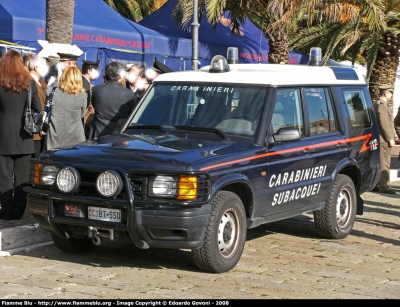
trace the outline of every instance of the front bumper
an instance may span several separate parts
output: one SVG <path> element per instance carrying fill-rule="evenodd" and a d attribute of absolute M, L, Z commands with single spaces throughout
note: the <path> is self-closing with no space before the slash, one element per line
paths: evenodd
<path fill-rule="evenodd" d="M 121 231 L 131 238 L 136 246 L 143 249 L 151 247 L 172 248 L 195 249 L 202 245 L 212 206 L 208 204 L 197 206 L 181 206 L 155 205 L 151 204 L 140 207 L 136 207 L 127 200 L 99 200 L 98 198 L 66 195 L 51 192 L 27 186 L 24 190 L 28 192 L 27 199 L 27 206 L 43 229 L 55 233 L 62 238 L 79 237 L 88 227 Z M 92 206 L 117 209 L 121 210 L 122 222 L 108 222 L 88 219 L 87 206 Z M 82 214 L 81 218 L 65 216 L 62 209 L 65 204 L 80 206 Z"/>

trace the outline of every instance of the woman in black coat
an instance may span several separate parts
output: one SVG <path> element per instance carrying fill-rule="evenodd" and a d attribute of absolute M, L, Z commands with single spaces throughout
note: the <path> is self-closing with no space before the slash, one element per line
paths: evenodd
<path fill-rule="evenodd" d="M 32 135 L 28 134 L 23 128 L 29 87 L 31 87 L 32 94 L 31 107 L 34 112 L 41 112 L 41 106 L 35 82 L 24 67 L 21 54 L 19 52 L 11 50 L 6 53 L 0 60 L 0 207 L 0 218 L 6 220 L 15 219 L 19 219 L 23 216 L 26 206 L 26 194 L 23 190 L 24 185 L 28 183 L 30 168 L 29 161 L 34 150 L 34 143 Z"/>

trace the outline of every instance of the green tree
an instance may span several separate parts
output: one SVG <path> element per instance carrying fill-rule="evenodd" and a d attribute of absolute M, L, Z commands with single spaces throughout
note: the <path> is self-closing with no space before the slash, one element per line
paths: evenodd
<path fill-rule="evenodd" d="M 75 0 L 66 0 L 62 1 L 56 0 L 46 0 L 46 40 L 52 43 L 59 43 L 70 44 L 72 43 L 73 23 L 74 16 Z"/>
<path fill-rule="evenodd" d="M 145 0 L 141 1 L 129 0 L 104 0 L 105 4 L 106 3 L 121 15 L 130 20 L 137 22 L 146 17 L 156 10 L 160 8 L 161 6 L 167 2 L 167 0 Z"/>
<path fill-rule="evenodd" d="M 356 12 L 356 18 L 352 18 L 345 10 L 338 18 L 331 20 L 326 18 L 320 22 L 311 21 L 311 27 L 309 22 L 303 21 L 303 27 L 290 41 L 290 47 L 301 52 L 306 52 L 311 46 L 318 46 L 322 48 L 324 56 L 324 63 L 330 58 L 338 60 L 348 59 L 354 63 L 357 60 L 364 59 L 367 66 L 367 81 L 369 81 L 369 90 L 373 100 L 378 100 L 380 87 L 393 85 L 396 79 L 396 72 L 399 62 L 400 37 L 399 33 L 400 25 L 400 0 L 371 0 L 369 1 L 347 1 L 346 4 L 351 4 Z M 318 18 L 319 10 L 324 8 L 316 6 L 313 14 L 314 20 Z M 336 7 L 340 7 L 343 2 L 337 1 Z"/>

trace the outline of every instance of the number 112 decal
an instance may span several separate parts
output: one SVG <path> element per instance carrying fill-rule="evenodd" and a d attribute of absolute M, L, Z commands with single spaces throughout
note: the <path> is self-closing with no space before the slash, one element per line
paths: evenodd
<path fill-rule="evenodd" d="M 377 149 L 378 147 L 378 143 L 377 139 L 374 139 L 370 141 L 369 144 L 371 149 L 370 150 L 372 151 Z"/>

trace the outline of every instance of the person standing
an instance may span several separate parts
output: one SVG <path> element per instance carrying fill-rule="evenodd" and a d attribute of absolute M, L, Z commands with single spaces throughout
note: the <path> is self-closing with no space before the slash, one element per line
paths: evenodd
<path fill-rule="evenodd" d="M 49 72 L 49 68 L 46 62 L 46 59 L 37 55 L 32 57 L 28 63 L 29 72 L 32 78 L 36 81 L 35 84 L 37 88 L 39 98 L 43 110 L 46 104 L 46 96 L 47 84 L 43 79 L 47 74 Z M 40 134 L 33 134 L 35 153 L 33 154 L 33 158 L 38 158 L 40 154 L 44 148 L 44 137 Z"/>
<path fill-rule="evenodd" d="M 381 176 L 377 186 L 372 190 L 382 193 L 392 194 L 396 194 L 396 192 L 389 188 L 390 178 L 391 147 L 395 146 L 395 135 L 393 115 L 387 104 L 392 98 L 393 94 L 389 89 L 381 89 L 380 94 L 380 98 L 374 105 L 380 132 L 380 152 Z"/>
<path fill-rule="evenodd" d="M 61 76 L 64 71 L 65 70 L 70 67 L 77 67 L 78 55 L 74 54 L 64 53 L 58 52 L 57 54 L 58 56 L 57 63 L 54 65 L 50 67 L 50 72 L 48 76 L 47 85 L 49 88 L 57 85 L 57 83 L 59 80 Z"/>
<path fill-rule="evenodd" d="M 90 82 L 97 79 L 99 75 L 98 67 L 100 63 L 99 61 L 95 62 L 87 60 L 83 60 L 82 71 L 82 77 L 83 87 L 85 90 L 88 96 L 88 107 L 90 102 L 91 89 L 93 86 Z"/>
<path fill-rule="evenodd" d="M 143 76 L 144 70 L 143 66 L 139 65 L 141 64 L 135 63 L 137 64 L 128 64 L 126 67 L 127 74 L 126 77 L 127 83 L 126 87 L 134 92 L 138 91 L 137 90 L 135 83 Z"/>
<path fill-rule="evenodd" d="M 126 76 L 127 82 L 127 88 L 133 91 L 134 95 L 134 102 L 133 109 L 137 104 L 139 100 L 140 100 L 144 93 L 143 88 L 144 87 L 140 88 L 137 86 L 138 83 L 141 84 L 143 83 L 144 73 L 144 67 L 138 63 L 134 64 L 131 64 L 127 65 L 127 78 Z"/>
<path fill-rule="evenodd" d="M 89 136 L 91 123 L 93 119 L 94 113 L 94 109 L 91 103 L 91 90 L 93 86 L 90 81 L 97 79 L 99 76 L 98 65 L 99 67 L 100 62 L 95 62 L 87 60 L 83 60 L 82 71 L 82 78 L 83 86 L 87 94 L 88 99 L 86 111 L 84 118 L 84 129 L 86 138 L 90 137 Z"/>
<path fill-rule="evenodd" d="M 31 109 L 35 112 L 41 112 L 42 109 L 35 84 L 28 72 L 23 63 L 21 54 L 17 51 L 11 50 L 6 53 L 0 60 L 0 171 L 0 201 L 1 205 L 0 214 L 0 218 L 6 220 L 18 220 L 23 216 L 26 206 L 26 192 L 23 191 L 23 187 L 26 186 L 29 179 L 30 165 L 29 161 L 34 150 L 34 144 L 33 137 L 24 130 L 24 121 L 27 104 L 28 92 L 31 87 Z"/>
<path fill-rule="evenodd" d="M 147 77 L 143 76 L 137 80 L 135 86 L 137 90 L 135 95 L 134 102 L 134 106 L 135 108 L 149 87 L 151 83 L 151 82 Z"/>
<path fill-rule="evenodd" d="M 80 69 L 76 67 L 70 67 L 65 69 L 61 76 L 54 93 L 50 124 L 45 139 L 45 150 L 62 147 L 71 147 L 86 140 L 82 123 L 86 108 L 87 102 L 87 95 L 83 87 L 82 80 L 82 75 Z M 47 90 L 48 95 L 52 92 L 52 87 Z"/>
<path fill-rule="evenodd" d="M 35 55 L 36 54 L 30 53 L 25 53 L 22 58 L 25 69 L 29 72 L 29 62 Z"/>
<path fill-rule="evenodd" d="M 145 74 L 148 79 L 152 81 L 158 77 L 160 75 L 166 73 L 173 72 L 173 70 L 171 69 L 166 65 L 157 60 L 157 58 L 154 58 L 153 66 L 150 68 L 146 70 Z"/>
<path fill-rule="evenodd" d="M 121 63 L 117 62 L 110 62 L 105 69 L 105 75 L 106 83 L 92 88 L 92 104 L 95 111 L 90 134 L 90 138 L 97 138 L 104 135 L 112 134 L 116 129 L 117 123 L 119 119 L 128 117 L 133 108 L 134 97 L 134 93 L 130 90 L 122 86 L 122 81 L 125 77 L 125 71 Z"/>

